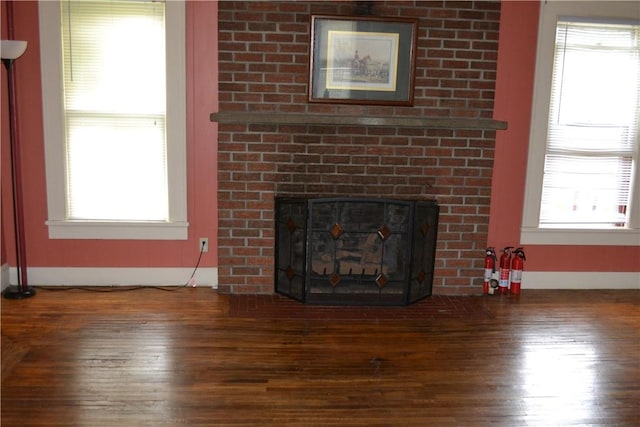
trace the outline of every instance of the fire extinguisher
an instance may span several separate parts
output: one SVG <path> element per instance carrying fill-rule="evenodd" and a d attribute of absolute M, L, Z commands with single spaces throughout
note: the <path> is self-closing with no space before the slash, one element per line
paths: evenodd
<path fill-rule="evenodd" d="M 509 279 L 510 274 L 511 254 L 511 249 L 514 248 L 509 246 L 504 248 L 500 260 L 499 264 L 500 268 L 499 277 L 499 293 L 504 295 L 508 293 Z"/>
<path fill-rule="evenodd" d="M 486 254 L 484 262 L 484 273 L 483 294 L 490 294 L 490 283 L 494 274 L 496 270 L 496 265 L 497 259 L 494 247 L 490 247 L 486 249 Z"/>
<path fill-rule="evenodd" d="M 511 265 L 511 272 L 510 293 L 514 295 L 519 295 L 521 290 L 521 284 L 523 268 L 524 260 L 526 260 L 525 254 L 522 248 L 517 248 L 513 253 L 513 259 Z"/>

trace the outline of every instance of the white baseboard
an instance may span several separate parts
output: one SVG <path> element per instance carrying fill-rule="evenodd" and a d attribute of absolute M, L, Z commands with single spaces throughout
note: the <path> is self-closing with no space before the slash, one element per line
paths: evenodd
<path fill-rule="evenodd" d="M 190 268 L 70 268 L 48 267 L 31 267 L 27 272 L 29 285 L 39 286 L 184 286 L 194 270 Z M 640 272 L 541 272 L 524 270 L 522 284 L 523 289 L 640 289 Z M 195 273 L 196 286 L 218 288 L 218 268 L 199 268 Z M 16 267 L 8 267 L 5 263 L 1 268 L 1 282 L 3 291 L 9 284 L 17 284 Z"/>
<path fill-rule="evenodd" d="M 640 289 L 640 272 L 548 272 L 528 271 L 524 270 L 522 280 L 522 289 Z"/>
<path fill-rule="evenodd" d="M 27 271 L 28 284 L 34 286 L 185 286 L 193 272 L 193 268 L 84 268 L 78 267 L 74 268 L 48 267 L 30 267 Z M 196 287 L 210 287 L 214 289 L 218 289 L 218 268 L 198 268 L 194 276 Z M 17 284 L 17 273 L 15 267 L 10 267 L 8 273 L 10 284 Z"/>
<path fill-rule="evenodd" d="M 0 287 L 3 292 L 5 290 L 4 289 L 10 285 L 10 273 L 8 263 L 7 265 L 6 263 L 1 265 L 0 270 Z"/>

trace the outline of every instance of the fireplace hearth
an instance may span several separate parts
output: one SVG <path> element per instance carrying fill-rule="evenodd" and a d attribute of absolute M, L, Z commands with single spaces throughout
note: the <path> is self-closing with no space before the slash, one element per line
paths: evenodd
<path fill-rule="evenodd" d="M 431 295 L 436 244 L 439 207 L 434 201 L 350 198 L 282 198 L 276 198 L 276 291 L 300 301 L 311 304 L 342 305 L 406 305 Z"/>

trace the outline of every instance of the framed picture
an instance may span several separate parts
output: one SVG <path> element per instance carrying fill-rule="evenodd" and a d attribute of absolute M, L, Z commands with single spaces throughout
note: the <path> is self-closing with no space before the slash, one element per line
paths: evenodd
<path fill-rule="evenodd" d="M 390 105 L 400 105 L 409 106 L 413 104 L 415 58 L 418 20 L 409 18 L 354 17 L 312 15 L 311 20 L 309 93 L 309 102 Z"/>

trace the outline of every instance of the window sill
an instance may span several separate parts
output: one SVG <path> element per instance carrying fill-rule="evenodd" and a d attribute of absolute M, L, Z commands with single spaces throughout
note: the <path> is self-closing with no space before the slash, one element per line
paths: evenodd
<path fill-rule="evenodd" d="M 640 246 L 640 230 L 636 229 L 605 229 L 599 230 L 591 229 L 587 230 L 581 229 L 545 229 L 525 227 L 521 229 L 521 235 L 520 240 L 522 244 L 570 245 L 618 246 Z"/>
<path fill-rule="evenodd" d="M 134 240 L 186 240 L 188 233 L 188 222 L 130 222 L 74 221 L 61 221 L 54 220 L 45 222 L 49 229 L 49 237 L 52 239 L 111 239 Z"/>

